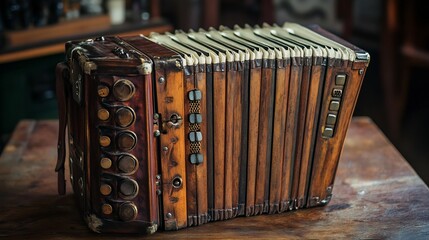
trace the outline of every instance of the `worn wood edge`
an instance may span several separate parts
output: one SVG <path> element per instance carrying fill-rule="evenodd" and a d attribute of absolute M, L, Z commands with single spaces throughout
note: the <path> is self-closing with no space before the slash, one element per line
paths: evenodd
<path fill-rule="evenodd" d="M 26 119 L 20 121 L 16 126 L 10 139 L 4 149 L 0 157 L 0 163 L 4 164 L 7 163 L 12 163 L 21 161 L 23 151 L 25 150 L 32 133 L 34 131 L 37 121 L 35 120 Z"/>

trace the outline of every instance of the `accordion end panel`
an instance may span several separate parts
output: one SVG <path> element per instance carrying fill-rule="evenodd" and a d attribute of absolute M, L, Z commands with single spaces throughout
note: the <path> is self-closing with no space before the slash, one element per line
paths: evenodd
<path fill-rule="evenodd" d="M 63 91 L 67 94 L 59 94 L 59 108 L 67 110 L 60 114 L 61 131 L 67 132 L 71 184 L 84 218 L 90 229 L 96 232 L 108 232 L 123 233 L 127 232 L 152 233 L 158 230 L 158 198 L 156 194 L 157 163 L 149 160 L 154 159 L 156 150 L 153 124 L 152 83 L 151 79 L 152 61 L 147 57 L 135 51 L 116 37 L 104 37 L 84 42 L 71 42 L 66 45 L 67 55 L 67 64 L 57 66 L 64 74 L 58 74 L 57 83 L 58 91 Z M 59 154 L 58 162 L 65 162 L 63 156 Z M 66 139 L 60 134 L 60 143 Z M 65 131 L 64 125 L 68 125 Z"/>
<path fill-rule="evenodd" d="M 364 76 L 370 59 L 365 58 L 361 60 L 349 61 L 344 63 L 344 68 L 334 72 L 331 76 L 331 80 L 329 85 L 325 86 L 324 101 L 325 105 L 322 109 L 318 136 L 314 158 L 319 160 L 314 163 L 309 193 L 308 206 L 311 207 L 322 205 L 326 205 L 332 198 L 335 176 L 342 150 L 348 127 L 350 123 Z M 340 89 L 337 83 L 342 82 L 340 79 L 344 78 L 346 83 L 342 89 L 342 94 L 340 98 L 334 96 L 334 92 Z M 335 116 L 336 122 L 332 124 L 332 116 Z"/>
<path fill-rule="evenodd" d="M 307 204 L 308 207 L 321 206 L 328 204 L 332 197 L 335 177 L 348 127 L 351 121 L 363 80 L 370 61 L 370 57 L 368 53 L 328 32 L 317 26 L 312 26 L 309 28 L 324 37 L 336 42 L 345 49 L 341 59 L 328 59 L 328 67 L 326 71 L 325 84 L 323 88 L 323 96 L 319 124 L 317 130 L 317 138 L 314 153 L 314 159 L 310 181 Z M 348 56 L 347 52 L 351 53 Z"/>

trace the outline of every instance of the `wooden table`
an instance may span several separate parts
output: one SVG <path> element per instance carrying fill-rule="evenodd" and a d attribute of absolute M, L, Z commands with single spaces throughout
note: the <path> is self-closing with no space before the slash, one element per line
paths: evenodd
<path fill-rule="evenodd" d="M 378 239 L 382 238 L 405 239 L 429 239 L 429 189 L 404 159 L 369 118 L 354 118 L 347 136 L 345 146 L 338 170 L 332 200 L 326 207 L 303 210 L 276 215 L 241 218 L 220 222 L 212 223 L 175 232 L 159 232 L 149 236 L 128 235 L 130 239 L 142 238 L 149 239 L 263 238 L 267 239 L 282 238 L 311 238 L 316 239 L 325 238 L 334 239 L 341 238 Z M 105 235 L 96 234 L 89 231 L 81 218 L 68 184 L 68 194 L 64 196 L 57 196 L 56 175 L 54 171 L 56 156 L 56 139 L 58 128 L 58 121 L 40 121 L 24 120 L 19 123 L 9 143 L 0 158 L 0 237 L 7 237 L 11 239 L 106 239 Z M 113 238 L 124 239 L 124 235 L 109 235 Z"/>

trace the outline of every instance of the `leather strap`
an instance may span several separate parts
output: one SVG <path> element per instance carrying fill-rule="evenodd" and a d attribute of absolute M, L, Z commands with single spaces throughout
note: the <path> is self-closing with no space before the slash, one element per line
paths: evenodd
<path fill-rule="evenodd" d="M 57 151 L 58 151 L 57 162 L 55 170 L 58 174 L 58 192 L 60 195 L 64 195 L 66 191 L 66 183 L 64 171 L 65 171 L 66 145 L 65 139 L 65 135 L 67 123 L 67 114 L 66 91 L 66 82 L 69 77 L 69 70 L 68 66 L 64 63 L 59 63 L 56 67 L 56 91 L 58 104 L 59 124 L 59 129 Z"/>

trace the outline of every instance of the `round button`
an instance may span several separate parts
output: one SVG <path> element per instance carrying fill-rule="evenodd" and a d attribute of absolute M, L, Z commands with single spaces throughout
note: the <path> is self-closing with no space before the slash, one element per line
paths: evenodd
<path fill-rule="evenodd" d="M 112 190 L 111 186 L 107 184 L 101 184 L 100 188 L 100 192 L 101 194 L 106 196 L 110 194 Z"/>
<path fill-rule="evenodd" d="M 131 179 L 124 179 L 120 184 L 119 190 L 122 195 L 123 198 L 128 199 L 133 198 L 137 195 L 138 191 L 138 186 L 137 182 Z"/>
<path fill-rule="evenodd" d="M 101 84 L 99 85 L 98 86 L 98 95 L 101 97 L 106 97 L 108 96 L 110 91 L 108 87 L 105 85 Z"/>
<path fill-rule="evenodd" d="M 122 221 L 130 221 L 135 219 L 137 215 L 138 211 L 136 206 L 132 203 L 124 203 L 119 206 L 119 216 Z"/>
<path fill-rule="evenodd" d="M 120 79 L 114 84 L 113 89 L 113 94 L 117 100 L 122 101 L 126 101 L 130 99 L 134 95 L 135 91 L 135 87 L 133 83 L 129 80 L 125 79 Z"/>
<path fill-rule="evenodd" d="M 115 115 L 117 124 L 121 126 L 122 127 L 127 127 L 131 125 L 134 121 L 135 117 L 134 111 L 131 108 L 127 107 L 122 107 L 117 110 Z"/>
<path fill-rule="evenodd" d="M 111 139 L 107 136 L 100 136 L 99 141 L 100 145 L 103 147 L 108 147 L 110 145 L 111 141 Z"/>
<path fill-rule="evenodd" d="M 131 132 L 123 132 L 119 134 L 117 138 L 117 144 L 118 148 L 124 151 L 127 151 L 133 149 L 136 144 L 136 139 L 135 135 Z"/>
<path fill-rule="evenodd" d="M 134 172 L 137 168 L 138 166 L 138 162 L 136 158 L 132 156 L 128 155 L 124 155 L 118 158 L 118 169 L 125 173 L 130 173 Z"/>
<path fill-rule="evenodd" d="M 103 157 L 100 161 L 100 166 L 104 169 L 109 169 L 111 167 L 112 163 L 111 159 L 107 158 L 108 157 Z"/>
<path fill-rule="evenodd" d="M 110 115 L 109 111 L 106 109 L 103 108 L 98 110 L 98 114 L 97 114 L 99 119 L 103 121 L 105 121 L 109 119 Z"/>
<path fill-rule="evenodd" d="M 113 209 L 111 205 L 109 204 L 103 204 L 101 208 L 102 209 L 102 213 L 106 215 L 110 215 L 113 211 Z"/>

